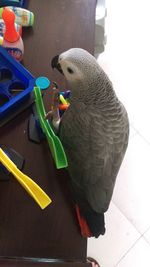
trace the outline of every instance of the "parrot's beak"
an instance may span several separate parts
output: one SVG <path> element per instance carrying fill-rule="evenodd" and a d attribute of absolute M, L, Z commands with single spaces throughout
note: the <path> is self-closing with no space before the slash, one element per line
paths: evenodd
<path fill-rule="evenodd" d="M 55 67 L 62 75 L 63 73 L 61 66 L 59 62 L 59 55 L 55 56 L 51 61 L 51 66 L 54 70 Z"/>

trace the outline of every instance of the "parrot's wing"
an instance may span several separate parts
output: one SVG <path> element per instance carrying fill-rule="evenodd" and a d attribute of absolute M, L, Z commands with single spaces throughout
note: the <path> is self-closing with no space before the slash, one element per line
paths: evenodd
<path fill-rule="evenodd" d="M 93 209 L 98 212 L 105 212 L 108 208 L 112 195 L 116 178 L 125 153 L 128 141 L 128 123 L 126 120 L 122 120 L 120 124 L 113 122 L 109 121 L 105 121 L 104 118 L 98 116 L 98 118 L 91 116 L 90 126 L 89 147 L 89 156 L 91 157 L 87 156 L 88 161 L 87 164 L 87 171 L 85 180 L 87 181 L 86 192 L 86 196 L 88 200 Z M 111 124 L 113 125 L 111 128 Z"/>
<path fill-rule="evenodd" d="M 62 123 L 61 136 L 69 161 L 69 171 L 73 185 L 80 199 L 83 195 L 84 197 L 92 208 L 97 212 L 103 212 L 107 210 L 113 191 L 115 180 L 127 146 L 128 135 L 128 131 L 126 123 L 122 123 L 121 127 L 115 130 L 115 137 L 110 129 L 106 129 L 109 123 L 104 120 L 103 114 L 99 114 L 91 112 L 83 108 L 82 112 L 72 108 L 68 113 L 66 111 L 64 123 Z M 73 117 L 73 121 L 69 120 Z"/>

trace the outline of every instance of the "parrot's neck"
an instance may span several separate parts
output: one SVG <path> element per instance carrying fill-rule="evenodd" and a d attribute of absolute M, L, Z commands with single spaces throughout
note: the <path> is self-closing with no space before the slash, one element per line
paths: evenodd
<path fill-rule="evenodd" d="M 112 84 L 107 76 L 103 71 L 98 77 L 98 74 L 95 80 L 91 79 L 87 79 L 89 80 L 83 82 L 81 81 L 77 83 L 79 84 L 72 84 L 71 97 L 71 102 L 78 101 L 82 102 L 86 105 L 91 106 L 96 106 L 100 108 L 104 108 L 106 105 L 107 109 L 110 104 L 112 108 L 113 103 L 117 104 L 116 103 L 117 97 L 113 89 Z M 91 82 L 88 81 L 93 81 Z"/>

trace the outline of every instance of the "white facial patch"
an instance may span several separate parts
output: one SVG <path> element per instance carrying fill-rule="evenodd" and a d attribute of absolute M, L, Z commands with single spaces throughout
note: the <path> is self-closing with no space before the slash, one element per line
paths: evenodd
<path fill-rule="evenodd" d="M 79 68 L 74 64 L 71 62 L 67 60 L 62 58 L 59 63 L 60 63 L 62 69 L 65 76 L 68 81 L 72 81 L 73 83 L 73 81 L 82 80 L 83 78 L 83 74 Z"/>

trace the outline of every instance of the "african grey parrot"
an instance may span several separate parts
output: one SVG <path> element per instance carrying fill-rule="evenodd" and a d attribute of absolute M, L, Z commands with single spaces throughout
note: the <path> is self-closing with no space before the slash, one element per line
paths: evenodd
<path fill-rule="evenodd" d="M 77 216 L 81 230 L 82 235 L 88 237 L 93 236 L 97 237 L 105 232 L 104 214 L 108 209 L 111 199 L 117 175 L 120 167 L 127 147 L 129 134 L 129 123 L 127 113 L 123 105 L 118 99 L 115 93 L 111 82 L 106 74 L 99 65 L 94 57 L 86 51 L 80 48 L 73 48 L 58 56 L 54 57 L 51 63 L 53 68 L 57 68 L 62 73 L 63 73 L 69 84 L 71 92 L 70 103 L 69 107 L 62 117 L 59 129 L 59 135 L 65 150 L 68 160 L 68 167 L 73 195 L 76 206 Z"/>

